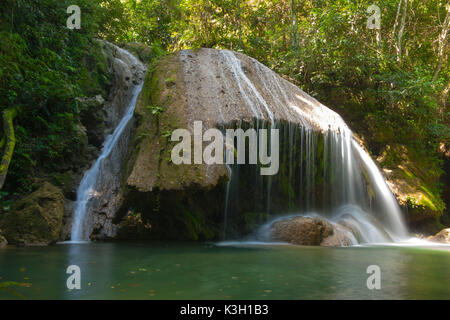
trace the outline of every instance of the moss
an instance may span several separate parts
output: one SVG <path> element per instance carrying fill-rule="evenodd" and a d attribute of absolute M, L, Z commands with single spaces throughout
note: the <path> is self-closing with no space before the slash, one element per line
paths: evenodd
<path fill-rule="evenodd" d="M 17 114 L 18 113 L 16 108 L 10 108 L 12 109 L 7 109 L 3 111 L 3 127 L 6 139 L 6 143 L 0 165 L 0 191 L 4 184 L 8 170 L 14 151 L 16 140 L 14 128 L 13 121 Z"/>
<path fill-rule="evenodd" d="M 142 221 L 151 225 L 151 231 L 145 236 L 150 239 L 181 240 L 203 241 L 206 240 L 213 240 L 218 238 L 220 228 L 217 224 L 218 219 L 220 219 L 223 212 L 223 207 L 217 205 L 217 196 L 223 193 L 223 184 L 212 190 L 203 190 L 199 189 L 182 192 L 167 191 L 156 189 L 149 193 L 144 193 L 134 192 L 129 195 L 118 214 L 117 219 L 123 221 L 128 218 L 126 214 L 122 219 L 120 213 L 129 211 L 142 212 Z M 120 221 L 120 226 L 124 223 Z"/>
<path fill-rule="evenodd" d="M 45 181 L 40 188 L 34 192 L 13 204 L 10 212 L 7 213 L 1 223 L 5 238 L 12 244 L 23 244 L 27 245 L 40 244 L 49 244 L 57 241 L 61 232 L 64 209 L 64 197 L 60 189 Z"/>
<path fill-rule="evenodd" d="M 63 191 L 64 195 L 68 196 L 72 191 L 73 186 L 75 182 L 75 174 L 71 171 L 65 171 L 67 172 L 58 173 L 60 172 L 55 173 L 49 177 L 49 181 L 53 184 L 58 187 Z"/>
<path fill-rule="evenodd" d="M 443 214 L 445 208 L 445 204 L 441 196 L 441 191 L 439 185 L 440 170 L 434 167 L 429 160 L 402 145 L 391 144 L 387 146 L 382 152 L 378 160 L 382 167 L 389 171 L 388 179 L 399 202 L 405 208 L 406 220 L 416 228 L 416 222 L 431 218 L 430 223 Z"/>

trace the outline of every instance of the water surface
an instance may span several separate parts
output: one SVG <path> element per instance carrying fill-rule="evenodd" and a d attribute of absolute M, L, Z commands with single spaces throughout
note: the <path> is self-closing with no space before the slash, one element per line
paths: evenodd
<path fill-rule="evenodd" d="M 42 247 L 0 249 L 0 282 L 15 281 L 22 285 L 12 287 L 16 293 L 26 299 L 450 299 L 450 251 L 425 248 L 403 247 L 360 247 L 340 248 L 306 247 L 286 245 L 257 245 L 217 246 L 213 244 L 183 243 L 90 243 L 86 244 L 64 244 Z M 81 290 L 70 290 L 66 288 L 67 267 L 74 264 L 81 268 Z M 381 267 L 381 290 L 368 290 L 366 284 L 368 266 L 376 264 Z M 22 298 L 9 292 L 0 290 L 0 299 Z"/>

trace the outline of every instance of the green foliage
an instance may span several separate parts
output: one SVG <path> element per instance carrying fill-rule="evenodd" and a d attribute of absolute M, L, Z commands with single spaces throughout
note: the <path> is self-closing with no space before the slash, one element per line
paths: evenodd
<path fill-rule="evenodd" d="M 164 108 L 158 105 L 148 105 L 150 106 L 146 106 L 146 109 L 150 111 L 152 115 L 157 116 L 163 112 L 164 110 Z"/>
<path fill-rule="evenodd" d="M 12 163 L 9 169 L 5 189 L 26 192 L 31 190 L 31 178 L 39 169 L 52 170 L 68 162 L 73 155 L 81 152 L 83 146 L 76 124 L 79 118 L 79 112 L 76 97 L 105 93 L 110 81 L 106 75 L 105 62 L 99 46 L 93 37 L 102 26 L 102 14 L 106 14 L 111 10 L 100 7 L 101 1 L 77 0 L 82 12 L 81 30 L 70 30 L 66 27 L 67 7 L 74 3 L 70 1 L 52 0 L 4 0 L 0 6 L 0 112 L 15 105 L 20 111 L 15 123 L 15 130 L 17 141 Z"/>
<path fill-rule="evenodd" d="M 9 211 L 11 205 L 11 201 L 8 198 L 9 193 L 5 191 L 0 191 L 0 205 L 1 203 L 0 211 L 6 212 Z"/>

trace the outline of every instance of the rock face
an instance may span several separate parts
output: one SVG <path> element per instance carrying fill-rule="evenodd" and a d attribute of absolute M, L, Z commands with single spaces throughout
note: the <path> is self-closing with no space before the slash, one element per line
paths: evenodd
<path fill-rule="evenodd" d="M 387 150 L 382 153 L 376 160 L 384 167 L 383 172 L 387 183 L 399 204 L 403 209 L 406 221 L 412 231 L 427 234 L 434 234 L 440 230 L 439 226 L 436 222 L 443 213 L 445 206 L 437 191 L 432 189 L 425 183 L 422 170 L 419 165 L 412 159 L 408 155 L 406 148 L 402 146 L 386 146 Z M 389 161 L 388 152 L 396 155 L 402 163 L 395 166 L 387 164 Z M 432 173 L 429 173 L 429 182 L 439 178 L 439 176 L 433 178 Z"/>
<path fill-rule="evenodd" d="M 450 243 L 450 228 L 447 228 L 440 231 L 440 232 L 433 236 L 427 238 L 427 240 L 443 243 Z"/>
<path fill-rule="evenodd" d="M 264 120 L 270 123 L 278 121 L 297 123 L 303 127 L 321 131 L 347 127 L 340 116 L 254 59 L 245 55 L 225 50 L 201 49 L 196 51 L 184 50 L 176 54 L 163 58 L 152 73 L 148 73 L 143 90 L 138 101 L 135 113 L 138 119 L 138 125 L 134 150 L 128 169 L 127 186 L 141 192 L 149 192 L 156 188 L 163 190 L 181 190 L 194 186 L 210 189 L 215 186 L 221 178 L 228 178 L 228 171 L 224 165 L 184 165 L 176 166 L 170 163 L 171 149 L 176 144 L 169 141 L 170 134 L 174 129 L 183 128 L 193 131 L 193 121 L 202 121 L 204 131 L 212 127 L 220 127 L 235 122 L 243 121 L 251 122 L 255 119 Z"/>
<path fill-rule="evenodd" d="M 151 230 L 151 224 L 143 222 L 142 217 L 140 213 L 135 213 L 129 212 L 124 219 L 120 222 L 119 227 L 117 238 L 120 239 L 145 239 L 149 237 Z"/>
<path fill-rule="evenodd" d="M 29 195 L 13 204 L 10 212 L 6 215 L 1 224 L 3 230 L 3 234 L 10 244 L 25 245 L 45 245 L 56 242 L 59 238 L 62 226 L 62 222 L 64 210 L 64 197 L 62 191 L 48 182 L 44 182 L 42 186 L 37 190 Z"/>

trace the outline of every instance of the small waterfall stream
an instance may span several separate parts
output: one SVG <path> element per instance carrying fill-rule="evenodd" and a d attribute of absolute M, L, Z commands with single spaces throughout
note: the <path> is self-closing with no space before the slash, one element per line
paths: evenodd
<path fill-rule="evenodd" d="M 94 207 L 99 205 L 94 201 L 104 195 L 105 192 L 114 193 L 120 179 L 120 171 L 126 148 L 127 142 L 127 135 L 133 115 L 137 100 L 143 86 L 143 78 L 135 81 L 142 80 L 139 84 L 132 83 L 130 77 L 132 68 L 136 74 L 145 69 L 139 60 L 127 51 L 118 47 L 114 46 L 122 59 L 116 59 L 120 69 L 125 71 L 123 76 L 129 85 L 125 87 L 127 92 L 125 101 L 127 104 L 125 111 L 122 117 L 112 133 L 106 137 L 100 154 L 90 169 L 86 171 L 77 190 L 77 197 L 74 210 L 71 234 L 71 241 L 84 241 L 89 240 L 89 237 L 94 227 L 91 215 Z M 119 148 L 119 144 L 124 144 Z"/>

